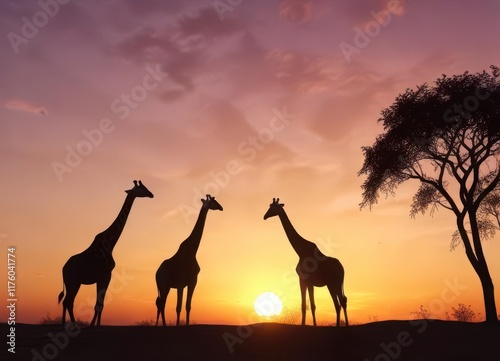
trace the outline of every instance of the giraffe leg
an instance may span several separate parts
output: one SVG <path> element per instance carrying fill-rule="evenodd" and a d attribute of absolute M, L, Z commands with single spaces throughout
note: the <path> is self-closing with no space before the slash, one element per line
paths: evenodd
<path fill-rule="evenodd" d="M 307 286 L 305 281 L 301 279 L 298 281 L 300 282 L 301 300 L 302 322 L 301 320 L 301 324 L 304 325 L 305 325 L 306 313 L 306 292 Z"/>
<path fill-rule="evenodd" d="M 313 325 L 316 326 L 317 326 L 315 314 L 316 304 L 315 306 L 314 295 L 314 286 L 312 285 L 308 285 L 307 287 L 309 295 L 310 301 L 310 305 L 313 321 Z"/>
<path fill-rule="evenodd" d="M 166 302 L 170 289 L 168 288 L 163 294 L 160 290 L 156 303 L 157 307 L 157 316 L 156 325 L 158 325 L 158 320 L 160 313 L 162 318 L 163 326 L 166 326 L 165 315 L 165 308 Z"/>
<path fill-rule="evenodd" d="M 345 298 L 345 304 L 343 306 L 344 312 L 345 322 L 345 326 L 348 326 L 349 325 L 348 321 L 347 312 L 347 298 Z"/>
<path fill-rule="evenodd" d="M 158 326 L 158 322 L 160 314 L 160 305 L 161 299 L 160 301 L 160 296 L 157 296 L 155 303 L 157 308 L 157 315 L 156 322 L 155 326 Z"/>
<path fill-rule="evenodd" d="M 176 326 L 179 326 L 180 322 L 180 315 L 182 307 L 183 292 L 183 288 L 181 287 L 177 289 L 177 304 L 176 309 L 177 317 Z"/>
<path fill-rule="evenodd" d="M 332 299 L 334 303 L 335 308 L 337 317 L 336 322 L 336 326 L 339 327 L 340 325 L 340 310 L 341 306 L 339 300 L 339 290 L 336 288 L 339 288 L 331 285 L 328 285 L 328 288 L 331 295 Z"/>
<path fill-rule="evenodd" d="M 65 321 L 66 311 L 67 310 L 72 324 L 75 324 L 75 319 L 73 311 L 74 301 L 75 298 L 79 290 L 80 286 L 81 285 L 76 283 L 74 284 L 67 284 L 66 287 L 66 295 L 63 301 L 63 309 L 62 322 L 63 326 L 65 325 Z"/>
<path fill-rule="evenodd" d="M 187 290 L 186 309 L 186 325 L 189 325 L 189 318 L 190 314 L 192 297 L 196 286 L 196 280 L 195 283 L 190 285 L 188 285 Z"/>
<path fill-rule="evenodd" d="M 111 278 L 111 272 L 104 278 L 98 281 L 96 286 L 97 292 L 97 298 L 96 303 L 94 308 L 95 312 L 92 320 L 90 326 L 100 326 L 101 316 L 104 305 L 104 301 L 107 289 L 109 285 Z"/>
<path fill-rule="evenodd" d="M 62 325 L 64 328 L 65 324 L 66 312 L 66 308 L 63 304 L 62 322 Z"/>
<path fill-rule="evenodd" d="M 347 308 L 347 298 L 344 294 L 342 288 L 340 293 L 339 296 L 340 303 L 344 311 L 345 323 L 346 326 L 348 326 Z"/>

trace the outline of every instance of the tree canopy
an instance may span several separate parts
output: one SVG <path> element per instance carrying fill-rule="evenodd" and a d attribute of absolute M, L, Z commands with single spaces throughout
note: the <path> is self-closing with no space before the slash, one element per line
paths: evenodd
<path fill-rule="evenodd" d="M 440 206 L 453 212 L 457 218 L 457 231 L 452 238 L 452 248 L 460 242 L 465 246 L 467 257 L 478 274 L 485 290 L 485 283 L 491 281 L 480 242 L 482 238 L 491 237 L 499 226 L 500 184 L 500 68 L 491 65 L 491 71 L 472 74 L 468 72 L 450 77 L 444 75 L 431 86 L 426 83 L 414 89 L 408 89 L 396 98 L 393 104 L 382 111 L 379 121 L 383 123 L 383 133 L 377 137 L 373 145 L 362 148 L 365 159 L 359 175 L 367 175 L 362 187 L 364 193 L 360 207 L 371 207 L 378 202 L 380 194 L 392 195 L 400 184 L 411 179 L 420 181 L 420 185 L 413 198 L 410 214 L 425 213 L 430 207 L 431 213 Z M 488 318 L 496 317 L 496 311 L 490 300 L 486 313 Z M 489 292 L 493 293 L 493 283 Z"/>

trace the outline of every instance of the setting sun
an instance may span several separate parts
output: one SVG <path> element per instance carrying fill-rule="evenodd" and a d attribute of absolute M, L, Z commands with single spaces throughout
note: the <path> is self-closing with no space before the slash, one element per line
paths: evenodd
<path fill-rule="evenodd" d="M 270 317 L 279 315 L 281 313 L 283 306 L 282 302 L 279 296 L 272 292 L 264 292 L 257 297 L 254 303 L 254 308 L 256 312 L 259 316 L 266 317 Z"/>

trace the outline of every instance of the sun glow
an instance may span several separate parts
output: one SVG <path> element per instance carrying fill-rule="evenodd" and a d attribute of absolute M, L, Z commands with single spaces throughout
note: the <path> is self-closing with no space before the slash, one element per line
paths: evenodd
<path fill-rule="evenodd" d="M 257 297 L 254 303 L 254 308 L 256 312 L 259 316 L 266 317 L 276 316 L 280 314 L 283 308 L 282 302 L 278 295 L 274 293 L 270 292 L 264 292 Z"/>

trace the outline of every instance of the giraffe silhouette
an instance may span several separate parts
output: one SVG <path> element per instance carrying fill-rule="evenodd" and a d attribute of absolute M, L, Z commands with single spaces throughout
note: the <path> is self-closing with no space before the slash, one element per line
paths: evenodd
<path fill-rule="evenodd" d="M 316 324 L 314 294 L 314 287 L 322 287 L 326 285 L 331 295 L 335 306 L 337 317 L 337 326 L 340 326 L 340 309 L 343 307 L 346 327 L 348 325 L 347 310 L 347 298 L 344 294 L 343 290 L 344 270 L 342 264 L 335 258 L 324 255 L 314 243 L 307 240 L 300 236 L 291 223 L 284 209 L 284 204 L 280 204 L 278 199 L 273 198 L 273 202 L 264 216 L 264 220 L 278 215 L 288 238 L 293 248 L 299 257 L 299 261 L 296 270 L 299 277 L 301 296 L 302 325 L 305 325 L 306 311 L 306 290 L 308 291 L 310 300 L 310 307 L 312 314 L 314 327 Z"/>
<path fill-rule="evenodd" d="M 156 300 L 157 314 L 156 325 L 158 325 L 159 316 L 161 314 L 163 326 L 166 326 L 164 310 L 168 294 L 171 288 L 177 289 L 177 304 L 176 308 L 177 318 L 176 325 L 180 325 L 180 314 L 182 307 L 183 290 L 187 286 L 186 313 L 186 325 L 189 325 L 189 320 L 192 296 L 197 283 L 197 277 L 200 271 L 199 265 L 196 259 L 196 255 L 201 239 L 208 211 L 211 210 L 218 210 L 222 211 L 223 207 L 212 197 L 207 194 L 206 199 L 201 199 L 202 204 L 198 218 L 194 227 L 188 238 L 181 243 L 177 252 L 170 258 L 162 262 L 156 273 L 156 282 L 158 290 L 158 296 Z"/>
<path fill-rule="evenodd" d="M 115 266 L 115 262 L 112 256 L 112 252 L 122 232 L 134 201 L 136 197 L 145 197 L 154 198 L 153 194 L 139 181 L 134 181 L 134 187 L 126 191 L 127 195 L 123 205 L 115 221 L 104 231 L 98 234 L 90 246 L 84 251 L 69 258 L 69 259 L 63 267 L 63 290 L 58 297 L 59 304 L 64 296 L 64 288 L 67 292 L 63 302 L 63 307 L 62 324 L 65 325 L 66 309 L 68 312 L 72 323 L 75 323 L 73 311 L 74 300 L 82 284 L 88 285 L 96 283 L 97 293 L 97 300 L 94 308 L 95 312 L 92 320 L 90 326 L 94 326 L 97 320 L 97 326 L 100 325 L 102 311 L 106 292 L 111 279 L 111 275 L 112 271 Z"/>

